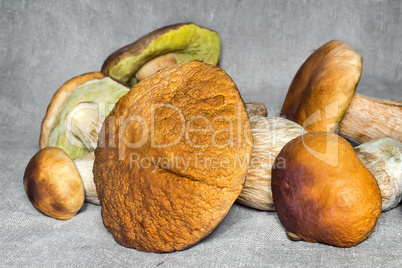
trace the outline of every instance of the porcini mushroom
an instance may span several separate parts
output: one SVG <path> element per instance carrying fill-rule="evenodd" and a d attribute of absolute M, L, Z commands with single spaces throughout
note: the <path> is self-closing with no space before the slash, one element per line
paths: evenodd
<path fill-rule="evenodd" d="M 271 184 L 271 174 L 272 166 L 276 158 L 283 146 L 293 139 L 303 134 L 305 131 L 301 126 L 294 122 L 284 118 L 278 117 L 271 117 L 251 116 L 250 121 L 254 143 L 249 168 L 246 175 L 246 181 L 237 201 L 247 206 L 261 210 L 275 211 L 275 208 L 272 197 Z M 286 165 L 286 163 L 277 161 L 278 165 Z"/>
<path fill-rule="evenodd" d="M 277 214 L 289 237 L 293 240 L 303 240 L 309 242 L 318 242 L 340 247 L 349 247 L 357 245 L 368 237 L 372 233 L 381 214 L 381 193 L 375 178 L 357 157 L 352 147 L 346 140 L 334 133 L 318 132 L 311 132 L 297 137 L 285 145 L 276 159 L 272 171 L 272 188 L 273 198 Z M 279 167 L 275 164 L 278 159 L 286 162 L 286 167 Z"/>
<path fill-rule="evenodd" d="M 212 232 L 227 213 L 239 195 L 242 189 L 252 147 L 252 137 L 249 120 L 243 102 L 235 84 L 229 76 L 218 67 L 206 63 L 189 61 L 165 68 L 137 84 L 135 88 L 117 102 L 115 108 L 106 119 L 99 137 L 98 146 L 95 151 L 94 179 L 101 206 L 103 223 L 119 244 L 142 251 L 157 252 L 168 252 L 185 249 L 195 244 Z"/>
<path fill-rule="evenodd" d="M 71 159 L 62 149 L 54 147 L 48 147 L 41 150 L 31 158 L 27 166 L 24 175 L 23 182 L 25 191 L 32 204 L 39 210 L 51 217 L 59 219 L 67 220 L 75 216 L 82 206 L 84 201 L 84 186 L 79 173 L 76 167 Z"/>
<path fill-rule="evenodd" d="M 339 133 L 349 139 L 359 143 L 379 137 L 390 136 L 402 141 L 402 105 L 401 101 L 382 100 L 365 97 L 354 93 L 362 72 L 362 57 L 358 52 L 343 42 L 334 40 L 323 45 L 310 55 L 297 72 L 290 86 L 281 110 L 280 115 L 301 125 L 309 132 L 325 131 L 330 132 L 336 132 L 339 124 Z"/>
<path fill-rule="evenodd" d="M 196 25 L 192 23 L 182 23 L 180 24 L 170 25 L 156 30 L 144 36 L 133 43 L 119 49 L 110 55 L 105 61 L 101 69 L 102 72 L 132 87 L 139 81 L 159 70 L 170 65 L 192 60 L 202 61 L 210 64 L 217 65 L 218 63 L 220 51 L 220 41 L 219 36 L 216 32 Z"/>
<path fill-rule="evenodd" d="M 73 160 L 61 149 L 57 147 L 46 147 L 38 152 L 32 157 L 25 170 L 23 182 L 26 194 L 33 205 L 39 210 L 49 216 L 59 219 L 69 219 L 75 216 L 81 207 L 84 201 L 97 205 L 99 205 L 95 185 L 93 181 L 93 175 L 92 171 L 94 159 L 94 152 L 91 152 L 79 159 Z"/>
<path fill-rule="evenodd" d="M 397 139 L 386 137 L 384 138 L 380 138 L 363 143 L 356 147 L 354 149 L 358 157 L 372 174 L 374 175 L 381 191 L 382 201 L 382 210 L 387 211 L 398 206 L 402 199 L 402 145 Z"/>
<path fill-rule="evenodd" d="M 91 72 L 75 77 L 63 84 L 54 95 L 49 105 L 45 116 L 42 122 L 40 141 L 40 148 L 42 149 L 48 146 L 61 148 L 73 159 L 79 158 L 94 150 L 96 146 L 99 131 L 105 118 L 113 108 L 118 99 L 129 91 L 129 88 L 100 72 Z"/>

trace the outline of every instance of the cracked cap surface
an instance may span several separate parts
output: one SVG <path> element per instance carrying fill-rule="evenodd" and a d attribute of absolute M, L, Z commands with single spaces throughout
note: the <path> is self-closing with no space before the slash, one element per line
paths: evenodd
<path fill-rule="evenodd" d="M 99 138 L 98 147 L 95 152 L 94 179 L 102 209 L 102 216 L 105 227 L 111 232 L 118 243 L 141 251 L 168 252 L 185 249 L 196 243 L 209 234 L 226 215 L 242 189 L 252 147 L 252 137 L 249 120 L 242 99 L 232 79 L 222 70 L 215 66 L 199 62 L 184 62 L 164 69 L 137 84 L 136 88 L 119 100 L 111 114 L 107 117 Z"/>

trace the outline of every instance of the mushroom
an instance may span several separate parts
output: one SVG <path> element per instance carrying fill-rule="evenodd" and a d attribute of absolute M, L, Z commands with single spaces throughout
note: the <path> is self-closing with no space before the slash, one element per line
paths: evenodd
<path fill-rule="evenodd" d="M 75 216 L 80 209 L 84 201 L 99 205 L 95 185 L 93 181 L 93 175 L 92 171 L 94 159 L 94 151 L 80 158 L 73 161 L 63 150 L 57 147 L 46 147 L 35 154 L 29 162 L 25 170 L 23 182 L 26 194 L 31 203 L 39 210 L 49 216 L 59 219 L 69 219 Z"/>
<path fill-rule="evenodd" d="M 346 140 L 334 133 L 318 132 L 311 132 L 295 138 L 284 146 L 275 161 L 272 170 L 272 192 L 277 214 L 290 239 L 295 240 L 303 240 L 309 242 L 318 242 L 340 247 L 352 247 L 362 242 L 372 233 L 381 214 L 381 193 L 375 178 L 357 157 L 352 147 Z M 278 165 L 278 161 L 285 162 L 285 166 Z"/>
<path fill-rule="evenodd" d="M 294 122 L 284 118 L 278 117 L 271 117 L 267 118 L 259 116 L 252 116 L 250 120 L 254 144 L 251 156 L 250 165 L 246 175 L 246 180 L 243 188 L 237 201 L 247 206 L 261 210 L 275 211 L 272 195 L 271 186 L 271 170 L 275 159 L 284 145 L 294 138 L 302 135 L 305 131 L 301 126 Z M 286 165 L 286 163 L 277 161 L 281 165 Z"/>
<path fill-rule="evenodd" d="M 312 132 L 320 131 L 335 132 L 339 124 L 338 132 L 349 139 L 359 143 L 380 137 L 389 136 L 402 141 L 402 101 L 383 100 L 366 97 L 354 93 L 362 72 L 362 58 L 360 54 L 348 45 L 338 40 L 333 40 L 323 45 L 310 55 L 297 72 L 290 86 L 281 110 L 280 115 L 302 125 L 307 131 Z"/>
<path fill-rule="evenodd" d="M 39 144 L 41 149 L 48 147 L 58 147 L 62 149 L 73 159 L 79 158 L 87 154 L 95 149 L 97 143 L 98 133 L 105 118 L 114 106 L 115 102 L 128 92 L 129 88 L 109 77 L 99 72 L 91 72 L 75 77 L 63 84 L 54 95 L 49 105 L 45 116 L 42 122 L 42 125 Z"/>
<path fill-rule="evenodd" d="M 216 32 L 196 25 L 192 23 L 182 23 L 180 24 L 170 25 L 156 30 L 144 36 L 133 43 L 119 49 L 110 55 L 105 61 L 101 69 L 102 72 L 132 87 L 139 81 L 159 70 L 170 65 L 186 61 L 195 60 L 217 65 L 220 53 L 220 41 L 219 36 Z"/>
<path fill-rule="evenodd" d="M 225 72 L 216 66 L 196 61 L 190 61 L 165 68 L 137 84 L 135 88 L 117 102 L 114 109 L 106 119 L 99 136 L 98 146 L 95 151 L 94 179 L 101 206 L 103 223 L 120 245 L 150 252 L 170 252 L 185 249 L 195 244 L 212 232 L 225 216 L 239 195 L 242 189 L 252 149 L 252 137 L 249 120 L 243 102 L 235 84 Z"/>
<path fill-rule="evenodd" d="M 71 159 L 62 149 L 54 147 L 48 147 L 41 150 L 31 158 L 27 166 L 24 175 L 23 182 L 25 191 L 31 203 L 39 210 L 47 215 L 57 219 L 67 220 L 75 216 L 82 206 L 84 201 L 84 186 L 80 176 L 79 172 Z"/>
<path fill-rule="evenodd" d="M 374 175 L 381 191 L 382 199 L 382 211 L 387 211 L 398 206 L 402 199 L 402 145 L 397 139 L 386 137 L 384 138 L 380 138 L 363 143 L 358 146 L 354 149 L 358 157 L 372 174 Z"/>

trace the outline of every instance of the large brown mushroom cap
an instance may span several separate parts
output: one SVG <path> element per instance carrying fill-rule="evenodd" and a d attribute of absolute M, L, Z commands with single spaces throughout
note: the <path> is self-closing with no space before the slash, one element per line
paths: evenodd
<path fill-rule="evenodd" d="M 102 216 L 105 227 L 111 232 L 118 243 L 141 251 L 166 252 L 185 249 L 196 243 L 210 233 L 226 215 L 242 189 L 252 147 L 252 137 L 249 120 L 242 99 L 232 79 L 222 70 L 215 66 L 199 62 L 186 62 L 163 69 L 137 84 L 136 88 L 120 99 L 111 114 L 107 117 L 100 135 L 98 147 L 95 151 L 94 179 L 102 209 Z"/>
<path fill-rule="evenodd" d="M 26 168 L 23 181 L 25 191 L 29 199 L 34 206 L 45 214 L 54 218 L 66 220 L 74 217 L 81 208 L 84 201 L 84 187 L 79 173 L 74 163 L 71 159 L 62 149 L 54 147 L 46 147 L 33 156 Z"/>
<path fill-rule="evenodd" d="M 285 145 L 277 157 L 274 166 L 279 160 L 287 165 L 272 170 L 272 188 L 273 198 L 278 217 L 292 239 L 300 239 L 310 242 L 318 242 L 340 247 L 351 247 L 363 241 L 373 232 L 377 221 L 381 214 L 381 193 L 375 178 L 357 157 L 351 145 L 344 139 L 333 133 L 318 132 L 304 134 L 294 139 Z"/>
<path fill-rule="evenodd" d="M 220 41 L 219 36 L 215 31 L 190 23 L 181 23 L 179 24 L 169 25 L 151 32 L 132 43 L 117 50 L 108 57 L 103 64 L 101 71 L 122 82 L 131 86 L 136 85 L 136 73 L 147 63 L 154 59 L 164 55 L 171 55 L 164 59 L 165 63 L 161 63 L 159 68 L 174 64 L 193 60 L 202 61 L 211 64 L 217 65 L 220 53 Z"/>
<path fill-rule="evenodd" d="M 362 72 L 362 58 L 358 52 L 346 44 L 338 40 L 334 40 L 327 43 L 319 48 L 305 61 L 296 74 L 291 84 L 281 110 L 280 115 L 297 123 L 304 127 L 309 132 L 321 131 L 334 132 L 339 122 L 342 118 L 352 99 Z"/>

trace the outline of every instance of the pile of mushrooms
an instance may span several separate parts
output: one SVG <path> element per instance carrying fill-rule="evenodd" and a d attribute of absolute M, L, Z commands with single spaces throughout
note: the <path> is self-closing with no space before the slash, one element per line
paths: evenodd
<path fill-rule="evenodd" d="M 402 198 L 402 101 L 374 99 L 355 93 L 362 71 L 362 58 L 359 53 L 345 43 L 335 40 L 325 44 L 310 55 L 296 74 L 290 86 L 279 117 L 267 117 L 267 110 L 262 103 L 244 103 L 232 79 L 219 66 L 220 41 L 217 32 L 189 23 L 168 26 L 149 33 L 133 43 L 117 50 L 105 60 L 100 72 L 87 73 L 73 78 L 62 85 L 53 97 L 42 124 L 40 139 L 40 150 L 29 162 L 24 175 L 24 187 L 29 200 L 37 209 L 54 218 L 66 220 L 75 216 L 85 201 L 101 206 L 104 225 L 121 245 L 143 251 L 168 252 L 185 249 L 197 243 L 210 233 L 224 217 L 235 201 L 259 210 L 277 211 L 284 226 L 288 226 L 284 215 L 288 205 L 278 198 L 279 188 L 278 178 L 292 159 L 291 154 L 282 159 L 284 148 L 310 133 L 336 133 L 359 145 L 349 151 L 350 157 L 363 163 L 361 173 L 373 175 L 381 193 L 382 212 L 398 206 Z M 287 229 L 290 239 L 316 242 L 315 238 L 303 238 L 303 234 Z M 362 235 L 352 244 L 323 241 L 337 246 L 352 246 L 368 237 Z M 371 233 L 379 216 L 378 212 L 373 218 L 367 234 Z M 235 125 L 240 135 L 229 135 Z M 230 165 L 236 161 L 243 161 L 244 165 Z M 275 197 L 280 205 L 279 212 L 274 203 Z"/>

